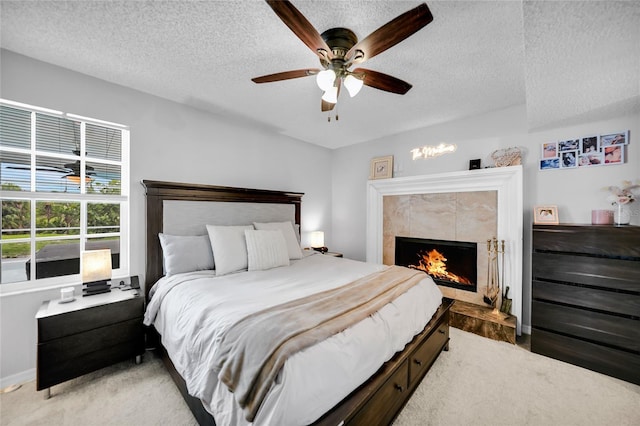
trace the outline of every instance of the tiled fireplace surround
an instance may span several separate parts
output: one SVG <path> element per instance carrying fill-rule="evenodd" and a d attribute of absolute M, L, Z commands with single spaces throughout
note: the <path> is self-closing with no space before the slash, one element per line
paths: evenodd
<path fill-rule="evenodd" d="M 509 296 L 514 300 L 512 312 L 517 318 L 517 333 L 520 334 L 522 309 L 522 166 L 509 167 L 370 181 L 368 185 L 367 250 L 367 260 L 387 264 L 394 264 L 395 246 L 395 237 L 400 236 L 429 239 L 474 242 L 478 243 L 477 276 L 478 293 L 440 286 L 444 296 L 483 306 L 483 294 L 487 284 L 487 267 L 488 263 L 487 240 L 496 237 L 500 240 L 504 239 L 506 245 L 505 282 L 510 288 Z"/>

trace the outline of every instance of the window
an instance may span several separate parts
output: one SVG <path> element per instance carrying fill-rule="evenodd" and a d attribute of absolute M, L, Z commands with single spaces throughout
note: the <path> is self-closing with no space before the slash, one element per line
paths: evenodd
<path fill-rule="evenodd" d="M 0 99 L 0 173 L 2 222 L 0 244 L 1 259 L 0 280 L 0 291 L 18 291 L 22 289 L 80 282 L 80 253 L 84 250 L 111 248 L 113 275 L 128 276 L 129 176 L 129 127 Z"/>

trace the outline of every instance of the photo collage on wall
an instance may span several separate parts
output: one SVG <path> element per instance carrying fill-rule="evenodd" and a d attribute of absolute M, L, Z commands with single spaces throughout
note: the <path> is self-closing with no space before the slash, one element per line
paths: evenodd
<path fill-rule="evenodd" d="M 541 148 L 541 157 L 539 165 L 540 170 L 546 170 L 563 169 L 609 165 L 623 164 L 625 161 L 625 146 L 629 144 L 629 131 L 599 135 L 587 136 L 575 139 L 571 139 L 554 142 L 543 143 Z"/>

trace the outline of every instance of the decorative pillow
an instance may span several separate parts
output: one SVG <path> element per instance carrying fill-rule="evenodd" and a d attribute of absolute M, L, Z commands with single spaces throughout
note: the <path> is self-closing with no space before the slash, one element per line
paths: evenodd
<path fill-rule="evenodd" d="M 245 230 L 245 236 L 248 255 L 248 270 L 250 271 L 271 269 L 272 268 L 289 265 L 289 256 L 284 236 L 280 230 Z"/>
<path fill-rule="evenodd" d="M 214 269 L 214 261 L 211 247 L 209 239 L 206 235 L 198 236 L 177 236 L 160 233 L 158 234 L 163 252 L 163 263 L 166 275 L 170 275 L 201 270 L 210 270 Z"/>
<path fill-rule="evenodd" d="M 248 266 L 247 251 L 244 232 L 246 230 L 253 230 L 253 225 L 241 226 L 228 226 L 206 225 L 216 267 L 216 275 L 223 275 L 242 270 L 246 270 Z"/>
<path fill-rule="evenodd" d="M 303 256 L 302 250 L 299 242 L 296 236 L 292 222 L 281 222 L 259 223 L 254 222 L 255 230 L 281 230 L 286 242 L 289 258 L 290 259 L 301 259 Z"/>

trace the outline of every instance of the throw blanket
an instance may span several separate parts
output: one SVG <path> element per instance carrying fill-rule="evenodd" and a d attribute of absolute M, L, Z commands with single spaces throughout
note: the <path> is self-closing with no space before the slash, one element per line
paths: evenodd
<path fill-rule="evenodd" d="M 287 358 L 299 351 L 342 331 L 377 311 L 421 281 L 425 276 L 423 272 L 397 266 L 393 266 L 366 276 L 343 286 L 269 308 L 242 319 L 228 329 L 215 353 L 214 364 L 218 370 L 218 377 L 234 394 L 248 421 L 253 421 L 261 403 Z"/>

